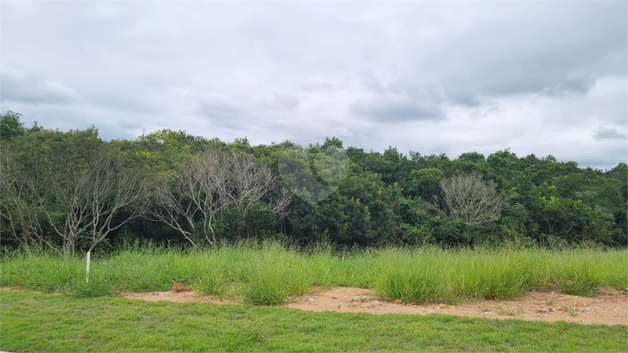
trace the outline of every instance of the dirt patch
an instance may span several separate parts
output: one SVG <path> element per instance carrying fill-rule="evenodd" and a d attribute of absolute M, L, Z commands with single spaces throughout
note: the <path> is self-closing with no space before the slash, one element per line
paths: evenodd
<path fill-rule="evenodd" d="M 390 313 L 424 315 L 437 314 L 504 319 L 538 320 L 543 321 L 563 321 L 584 324 L 628 325 L 628 297 L 625 293 L 610 287 L 601 288 L 597 297 L 583 297 L 555 292 L 531 292 L 522 297 L 507 301 L 487 300 L 450 305 L 440 304 L 415 305 L 379 299 L 373 291 L 367 289 L 346 287 L 338 287 L 314 294 L 304 295 L 293 299 L 284 307 L 312 311 L 360 312 L 375 314 L 386 314 Z M 238 300 L 203 296 L 194 292 L 123 292 L 122 297 L 152 301 L 199 302 L 218 304 L 243 304 Z M 31 291 L 2 287 L 1 290 L 32 292 Z"/>
<path fill-rule="evenodd" d="M 628 299 L 625 294 L 610 288 L 603 288 L 602 295 L 593 298 L 577 296 L 553 292 L 531 292 L 524 296 L 513 300 L 502 301 L 496 300 L 488 300 L 464 303 L 455 305 L 439 304 L 415 305 L 379 300 L 373 291 L 356 288 L 334 288 L 316 295 L 306 295 L 285 306 L 303 310 L 320 311 L 361 312 L 377 314 L 397 313 L 402 314 L 417 314 L 421 315 L 438 314 L 491 318 L 574 322 L 582 324 L 604 324 L 613 325 L 617 324 L 628 325 Z"/>
<path fill-rule="evenodd" d="M 563 321 L 587 324 L 628 325 L 628 298 L 626 294 L 609 287 L 602 288 L 598 297 L 582 297 L 554 292 L 531 292 L 524 296 L 513 300 L 502 301 L 498 300 L 488 300 L 451 305 L 440 304 L 415 305 L 378 299 L 375 293 L 368 289 L 345 287 L 337 287 L 317 294 L 305 295 L 294 299 L 284 307 L 312 311 L 361 312 L 375 314 L 387 314 L 391 313 L 423 315 L 440 314 L 475 317 L 549 321 Z M 126 292 L 122 295 L 128 298 L 156 301 L 163 300 L 181 302 L 206 302 L 218 304 L 226 303 L 233 304 L 242 302 L 231 300 L 222 300 L 212 297 L 198 295 L 192 292 L 173 293 L 169 292 L 137 293 Z"/>
<path fill-rule="evenodd" d="M 133 299 L 138 299 L 150 301 L 162 301 L 185 302 L 199 302 L 219 304 L 241 304 L 241 302 L 229 299 L 222 299 L 210 296 L 203 296 L 191 291 L 180 292 L 167 291 L 163 292 L 122 292 L 122 297 Z"/>

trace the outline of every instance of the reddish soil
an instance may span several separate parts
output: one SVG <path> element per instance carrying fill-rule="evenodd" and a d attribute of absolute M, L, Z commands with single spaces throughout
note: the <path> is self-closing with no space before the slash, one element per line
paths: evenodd
<path fill-rule="evenodd" d="M 296 298 L 284 306 L 291 308 L 312 311 L 361 312 L 376 314 L 386 314 L 390 313 L 427 315 L 432 314 L 440 314 L 489 318 L 576 322 L 582 324 L 628 325 L 628 295 L 609 287 L 602 288 L 598 297 L 582 297 L 554 292 L 532 292 L 514 300 L 501 301 L 497 300 L 488 300 L 463 303 L 454 305 L 438 304 L 419 305 L 405 304 L 398 301 L 394 302 L 378 299 L 373 291 L 359 288 L 339 287 L 315 294 L 306 295 Z M 128 298 L 156 301 L 163 300 L 181 302 L 190 302 L 229 303 L 241 303 L 233 300 L 221 300 L 217 298 L 197 295 L 192 292 L 182 292 L 178 293 L 168 292 L 138 293 L 127 292 L 122 295 Z"/>
<path fill-rule="evenodd" d="M 582 324 L 607 324 L 612 325 L 619 324 L 628 325 L 628 299 L 624 293 L 606 288 L 606 293 L 595 298 L 584 297 L 552 292 L 532 292 L 522 297 L 509 301 L 489 300 L 463 303 L 454 305 L 438 304 L 416 305 L 379 300 L 372 291 L 358 288 L 335 288 L 317 295 L 304 296 L 285 306 L 299 309 L 317 311 L 364 312 L 376 314 L 385 314 L 389 313 L 426 315 L 431 314 L 442 314 L 462 316 L 531 320 L 576 322 Z"/>
<path fill-rule="evenodd" d="M 438 304 L 416 305 L 379 299 L 373 291 L 367 289 L 346 287 L 338 287 L 324 291 L 295 298 L 288 302 L 285 307 L 303 310 L 314 311 L 360 312 L 375 314 L 387 314 L 391 313 L 423 315 L 438 314 L 489 318 L 552 321 L 564 321 L 585 324 L 628 325 L 628 294 L 609 287 L 602 287 L 597 297 L 583 297 L 554 292 L 531 292 L 524 296 L 511 300 L 487 300 L 462 303 L 454 305 Z M 166 291 L 168 292 L 124 292 L 123 296 L 127 298 L 154 301 L 199 302 L 218 304 L 241 304 L 241 301 L 232 299 L 221 299 L 209 296 L 203 296 L 191 291 L 179 292 Z M 21 291 L 35 293 L 39 292 L 3 287 L 0 290 Z"/>
<path fill-rule="evenodd" d="M 222 299 L 215 297 L 201 295 L 192 291 L 178 292 L 166 291 L 164 292 L 123 292 L 122 295 L 127 298 L 134 299 L 138 299 L 150 301 L 162 301 L 185 302 L 198 302 L 220 304 L 242 304 L 242 302 L 229 299 Z"/>

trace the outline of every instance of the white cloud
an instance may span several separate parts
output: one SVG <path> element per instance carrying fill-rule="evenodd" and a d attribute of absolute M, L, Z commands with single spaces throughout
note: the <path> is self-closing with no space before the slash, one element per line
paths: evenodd
<path fill-rule="evenodd" d="M 601 167 L 611 167 L 623 139 L 599 138 L 624 133 L 626 124 L 607 124 L 626 119 L 627 4 L 623 2 L 445 3 L 424 2 L 332 3 L 104 2 L 88 3 L 4 2 L 2 14 L 2 108 L 20 112 L 28 122 L 36 120 L 46 127 L 81 128 L 95 124 L 107 138 L 126 138 L 164 127 L 227 140 L 247 136 L 252 143 L 277 142 L 287 138 L 299 143 L 316 142 L 335 134 L 348 144 L 380 151 L 392 144 L 405 152 L 411 149 L 426 153 L 447 153 L 451 156 L 474 149 L 486 154 L 508 147 L 518 154 L 556 155 Z"/>

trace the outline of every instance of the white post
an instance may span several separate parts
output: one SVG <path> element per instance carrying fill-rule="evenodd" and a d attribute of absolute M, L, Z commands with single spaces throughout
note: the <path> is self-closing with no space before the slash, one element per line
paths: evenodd
<path fill-rule="evenodd" d="M 86 271 L 86 282 L 87 284 L 89 280 L 90 264 L 90 259 L 91 251 L 88 251 L 87 254 Z"/>

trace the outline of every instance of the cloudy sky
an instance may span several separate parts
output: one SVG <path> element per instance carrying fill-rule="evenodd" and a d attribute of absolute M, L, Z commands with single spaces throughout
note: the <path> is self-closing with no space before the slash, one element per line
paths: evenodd
<path fill-rule="evenodd" d="M 227 2 L 199 1 L 172 2 L 120 1 L 98 2 L 1 1 L 0 109 L 22 113 L 24 122 L 65 130 L 96 125 L 103 138 L 135 138 L 143 133 L 166 128 L 228 141 L 246 136 L 252 144 L 291 141 L 306 144 L 336 135 L 349 145 L 380 152 L 392 144 L 401 152 L 446 153 L 452 158 L 470 150 L 488 154 L 508 147 L 519 156 L 552 154 L 560 160 L 576 160 L 580 165 L 605 169 L 627 160 L 628 91 L 627 86 L 627 1 L 466 2 Z"/>

